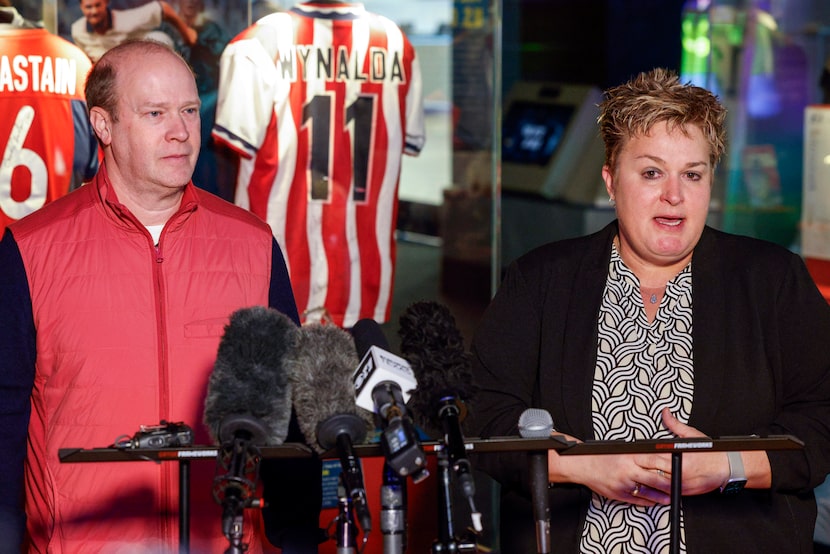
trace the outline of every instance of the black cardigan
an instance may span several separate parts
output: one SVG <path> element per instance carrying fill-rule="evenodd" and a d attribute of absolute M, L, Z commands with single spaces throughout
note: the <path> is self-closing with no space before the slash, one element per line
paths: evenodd
<path fill-rule="evenodd" d="M 816 507 L 812 492 L 830 470 L 830 307 L 818 291 L 800 258 L 786 249 L 764 241 L 723 233 L 707 227 L 694 251 L 692 263 L 693 309 L 694 400 L 689 424 L 710 436 L 792 434 L 807 443 L 804 451 L 768 452 L 773 477 L 771 490 L 746 490 L 730 498 L 716 493 L 683 497 L 687 552 L 811 552 Z M 531 406 L 545 408 L 552 414 L 556 430 L 587 440 L 592 439 L 591 394 L 596 357 L 597 318 L 617 226 L 615 221 L 594 235 L 543 245 L 512 263 L 499 290 L 485 314 L 473 340 L 474 376 L 480 388 L 468 426 L 470 436 L 517 435 L 517 420 L 524 409 Z M 567 483 L 551 487 L 552 546 L 560 552 L 576 552 L 590 494 L 588 488 Z M 505 488 L 528 492 L 527 460 L 515 454 L 477 457 L 477 467 L 493 475 Z"/>

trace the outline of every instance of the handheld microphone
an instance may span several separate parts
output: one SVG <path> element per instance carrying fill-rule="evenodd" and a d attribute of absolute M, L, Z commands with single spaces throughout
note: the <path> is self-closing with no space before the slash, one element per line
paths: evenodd
<path fill-rule="evenodd" d="M 411 368 L 406 360 L 389 352 L 388 343 L 378 323 L 371 319 L 360 319 L 351 330 L 357 352 L 362 359 L 353 376 L 357 405 L 375 414 L 377 423 L 381 430 L 380 443 L 388 465 L 402 477 L 410 475 L 416 484 L 428 476 L 426 456 L 421 446 L 413 423 L 405 407 L 411 393 L 418 385 Z"/>
<path fill-rule="evenodd" d="M 299 426 L 312 448 L 321 454 L 333 448 L 337 449 L 342 469 L 341 476 L 348 495 L 352 501 L 355 512 L 365 535 L 371 530 L 371 521 L 361 466 L 353 447 L 354 443 L 362 443 L 366 438 L 368 430 L 373 426 L 368 412 L 361 412 L 355 402 L 351 375 L 358 362 L 351 335 L 338 326 L 313 323 L 299 328 L 296 351 L 288 360 L 294 395 L 294 405 Z"/>
<path fill-rule="evenodd" d="M 547 451 L 530 451 L 528 456 L 531 484 L 530 482 L 538 554 L 550 554 L 551 550 L 550 527 L 550 514 L 548 494 L 548 462 Z M 528 408 L 520 415 L 518 426 L 520 435 L 524 438 L 549 438 L 553 430 L 553 419 L 547 410 L 536 408 Z"/>
<path fill-rule="evenodd" d="M 411 394 L 410 405 L 419 419 L 419 423 L 425 430 L 440 428 L 450 464 L 472 511 L 473 524 L 476 531 L 482 531 L 481 518 L 474 505 L 475 486 L 471 465 L 467 457 L 461 425 L 467 413 L 467 404 L 475 393 L 470 355 L 466 352 L 463 339 L 448 308 L 436 302 L 422 301 L 410 305 L 400 318 L 401 352 L 410 363 L 418 383 L 418 388 Z"/>
<path fill-rule="evenodd" d="M 553 430 L 553 422 L 551 414 L 546 409 L 536 408 L 527 408 L 520 416 L 518 423 L 519 434 L 524 438 L 549 438 Z"/>
<path fill-rule="evenodd" d="M 296 336 L 296 326 L 288 317 L 274 309 L 256 306 L 237 310 L 233 313 L 220 341 L 216 361 L 208 382 L 203 419 L 213 440 L 221 446 L 217 458 L 217 475 L 214 479 L 213 497 L 223 508 L 222 525 L 223 533 L 235 545 L 239 545 L 242 537 L 242 512 L 244 508 L 261 505 L 260 501 L 253 498 L 256 488 L 261 457 L 258 445 L 281 445 L 287 436 L 291 410 L 289 372 L 284 364 L 289 351 L 293 349 Z"/>

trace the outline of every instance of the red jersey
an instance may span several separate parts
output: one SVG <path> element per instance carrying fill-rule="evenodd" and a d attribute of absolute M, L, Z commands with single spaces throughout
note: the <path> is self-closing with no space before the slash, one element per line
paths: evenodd
<path fill-rule="evenodd" d="M 384 322 L 389 318 L 394 273 L 398 186 L 402 153 L 417 155 L 425 142 L 421 74 L 415 50 L 405 35 L 390 19 L 368 12 L 358 3 L 329 4 L 309 2 L 265 17 L 233 39 L 221 57 L 219 97 L 214 135 L 242 154 L 235 201 L 267 221 L 286 256 L 296 301 L 305 321 L 315 321 L 326 312 L 337 325 L 349 327 L 362 317 Z"/>
<path fill-rule="evenodd" d="M 0 164 L 0 236 L 8 224 L 33 212 L 48 202 L 66 194 L 73 186 L 94 175 L 98 165 L 97 143 L 91 129 L 84 100 L 84 85 L 91 63 L 87 56 L 75 45 L 41 28 L 21 28 L 0 24 L 0 39 L 3 45 L 0 62 L 0 145 L 2 160 Z"/>

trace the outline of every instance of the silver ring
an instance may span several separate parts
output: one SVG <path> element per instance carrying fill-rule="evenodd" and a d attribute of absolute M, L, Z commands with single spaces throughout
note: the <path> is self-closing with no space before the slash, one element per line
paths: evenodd
<path fill-rule="evenodd" d="M 663 470 L 659 469 L 655 470 L 657 471 L 658 476 L 663 477 L 665 476 L 665 472 Z"/>
<path fill-rule="evenodd" d="M 640 492 L 641 485 L 640 483 L 636 483 L 632 490 L 631 489 L 630 494 L 633 498 L 638 496 Z"/>

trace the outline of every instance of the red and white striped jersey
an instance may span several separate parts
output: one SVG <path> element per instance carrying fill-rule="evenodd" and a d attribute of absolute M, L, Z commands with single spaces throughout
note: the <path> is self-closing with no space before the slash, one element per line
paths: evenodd
<path fill-rule="evenodd" d="M 86 75 L 92 65 L 89 59 L 77 46 L 41 28 L 23 28 L 3 24 L 0 28 L 0 41 L 4 45 L 0 54 L 0 134 L 0 237 L 7 225 L 33 212 L 49 202 L 68 193 L 71 187 L 94 175 L 98 164 L 98 147 L 87 116 L 84 94 Z"/>
<path fill-rule="evenodd" d="M 284 12 L 268 15 L 237 36 L 223 52 L 220 65 L 220 85 L 214 136 L 242 154 L 234 201 L 268 221 L 286 257 L 297 305 L 305 321 L 316 321 L 324 313 L 337 325 L 350 328 L 358 319 L 372 318 L 382 323 L 389 318 L 396 256 L 394 234 L 397 218 L 397 199 L 402 153 L 418 155 L 425 141 L 421 74 L 415 51 L 405 34 L 389 19 L 366 11 L 360 3 L 322 3 L 306 2 Z"/>

